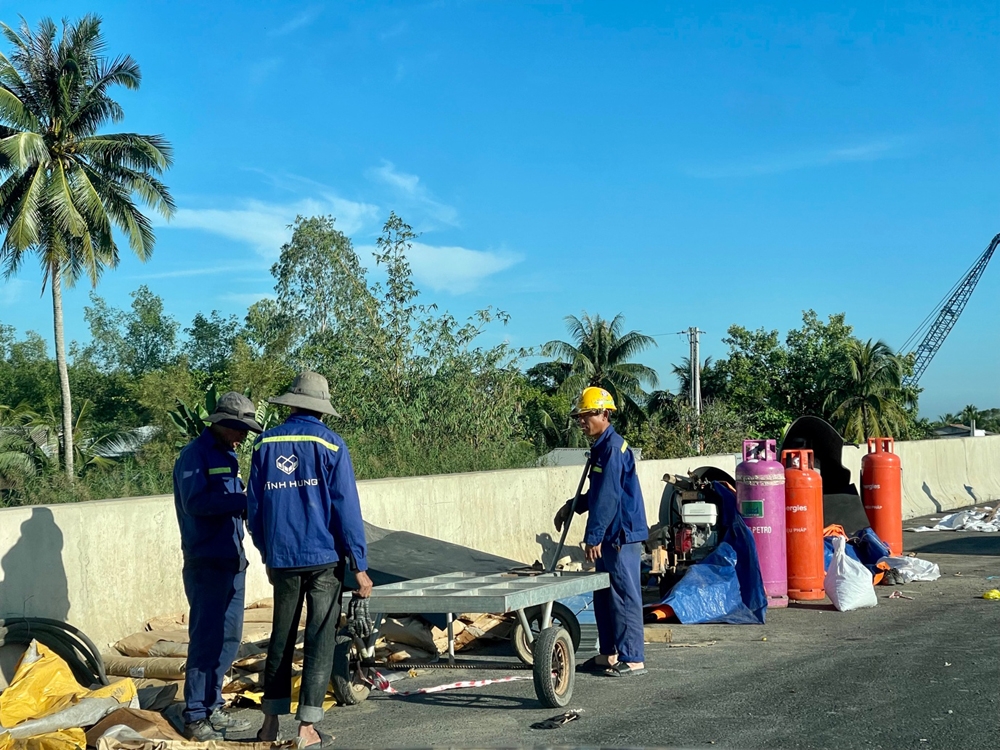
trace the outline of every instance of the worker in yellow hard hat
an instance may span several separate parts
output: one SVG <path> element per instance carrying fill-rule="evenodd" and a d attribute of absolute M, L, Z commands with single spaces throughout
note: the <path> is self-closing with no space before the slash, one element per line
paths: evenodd
<path fill-rule="evenodd" d="M 588 561 L 594 562 L 597 570 L 609 574 L 611 587 L 594 593 L 594 605 L 600 644 L 600 655 L 586 662 L 584 667 L 611 676 L 620 677 L 644 674 L 644 640 L 640 568 L 641 545 L 649 537 L 642 493 L 636 474 L 635 459 L 627 441 L 618 434 L 610 422 L 611 413 L 616 411 L 614 399 L 608 391 L 599 387 L 587 387 L 581 394 L 571 414 L 592 444 L 589 462 L 589 490 L 581 494 L 576 506 L 577 513 L 589 512 L 584 538 L 585 552 Z M 554 520 L 557 531 L 568 522 L 572 507 L 572 499 L 560 509 Z"/>

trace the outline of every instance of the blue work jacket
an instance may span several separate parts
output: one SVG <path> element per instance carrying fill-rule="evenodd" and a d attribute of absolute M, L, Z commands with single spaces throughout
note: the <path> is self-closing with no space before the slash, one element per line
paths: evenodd
<path fill-rule="evenodd" d="M 590 511 L 583 541 L 588 545 L 596 546 L 604 542 L 618 545 L 644 541 L 649 537 L 642 492 L 636 475 L 634 455 L 628 446 L 628 442 L 617 433 L 612 425 L 596 440 L 591 449 L 591 465 L 588 491 L 582 494 L 577 507 L 578 512 Z"/>
<path fill-rule="evenodd" d="M 355 570 L 367 571 L 367 549 L 359 499 L 351 460 L 344 440 L 315 417 L 294 413 L 281 425 L 263 433 L 255 443 L 251 466 L 248 495 L 248 527 L 253 541 L 267 566 L 277 569 L 310 567 L 335 563 L 350 556 Z"/>
<path fill-rule="evenodd" d="M 239 466 L 235 451 L 218 440 L 209 428 L 183 448 L 174 466 L 173 479 L 175 509 L 179 525 L 185 566 L 206 566 L 243 571 L 247 564 L 243 545 L 244 529 L 243 519 L 247 505 L 245 486 L 239 475 Z"/>

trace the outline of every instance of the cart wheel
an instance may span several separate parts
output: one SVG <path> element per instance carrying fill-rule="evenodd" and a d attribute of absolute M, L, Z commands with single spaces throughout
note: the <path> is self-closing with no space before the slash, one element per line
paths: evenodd
<path fill-rule="evenodd" d="M 358 705 L 367 699 L 370 693 L 370 686 L 361 680 L 359 673 L 359 656 L 351 636 L 345 633 L 341 633 L 336 637 L 332 675 L 331 679 L 334 694 L 339 705 Z"/>
<path fill-rule="evenodd" d="M 579 622 L 576 617 L 569 608 L 558 602 L 554 602 L 552 612 L 552 624 L 563 627 L 569 633 L 573 643 L 574 651 L 579 649 L 581 638 L 581 630 Z M 533 662 L 533 642 L 529 644 L 521 622 L 517 620 L 511 638 L 512 645 L 516 655 L 525 665 L 531 666 Z M 537 638 L 541 629 L 543 607 L 532 607 L 526 611 L 526 617 L 532 630 L 533 640 Z"/>
<path fill-rule="evenodd" d="M 571 701 L 575 677 L 575 658 L 572 640 L 568 632 L 563 627 L 553 626 L 542 631 L 534 643 L 533 680 L 537 697 L 545 707 L 558 708 L 564 707 Z"/>

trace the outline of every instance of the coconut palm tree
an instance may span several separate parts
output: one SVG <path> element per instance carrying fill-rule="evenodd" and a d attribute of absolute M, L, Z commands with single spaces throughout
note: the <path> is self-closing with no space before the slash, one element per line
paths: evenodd
<path fill-rule="evenodd" d="M 853 442 L 862 442 L 873 436 L 896 436 L 905 430 L 907 417 L 906 407 L 913 405 L 913 391 L 904 387 L 902 382 L 906 369 L 906 358 L 896 354 L 885 343 L 853 339 L 846 344 L 848 363 L 848 378 L 829 394 L 824 407 L 832 410 L 832 417 L 846 439 Z"/>
<path fill-rule="evenodd" d="M 43 468 L 47 461 L 43 448 L 43 439 L 38 430 L 32 427 L 32 422 L 36 415 L 25 406 L 12 407 L 0 404 L 0 494 L 18 487 L 27 479 L 35 475 Z"/>
<path fill-rule="evenodd" d="M 571 315 L 564 318 L 574 343 L 556 340 L 546 343 L 541 350 L 543 356 L 556 357 L 556 361 L 571 364 L 571 371 L 559 388 L 561 392 L 575 396 L 588 386 L 602 387 L 614 397 L 623 422 L 640 421 L 645 417 L 642 405 L 646 403 L 648 395 L 642 386 L 653 388 L 658 384 L 657 372 L 650 367 L 630 361 L 636 355 L 657 344 L 654 339 L 636 331 L 624 332 L 624 317 L 620 313 L 608 322 L 599 315 L 591 316 L 584 312 L 580 318 Z"/>
<path fill-rule="evenodd" d="M 24 20 L 17 31 L 0 23 L 0 29 L 12 49 L 9 56 L 0 55 L 0 214 L 0 230 L 6 233 L 0 249 L 0 261 L 7 277 L 17 272 L 29 255 L 36 255 L 42 268 L 42 290 L 49 284 L 52 298 L 56 357 L 61 389 L 64 469 L 71 481 L 74 477 L 73 414 L 63 335 L 62 288 L 86 275 L 95 286 L 103 270 L 117 266 L 120 252 L 113 231 L 119 230 L 136 256 L 144 261 L 150 257 L 155 240 L 151 222 L 138 208 L 134 197 L 167 218 L 174 212 L 173 199 L 159 177 L 171 163 L 171 148 L 162 136 L 129 133 L 103 134 L 98 132 L 105 124 L 122 120 L 124 111 L 108 92 L 117 85 L 134 91 L 140 84 L 140 69 L 131 57 L 106 58 L 99 17 L 89 15 L 74 23 L 64 22 L 61 31 L 47 18 L 33 32 Z"/>

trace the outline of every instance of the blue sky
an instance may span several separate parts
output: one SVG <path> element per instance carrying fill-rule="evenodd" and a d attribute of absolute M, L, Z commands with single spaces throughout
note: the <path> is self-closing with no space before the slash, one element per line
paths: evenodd
<path fill-rule="evenodd" d="M 565 336 L 565 314 L 624 312 L 628 327 L 658 335 L 659 347 L 644 357 L 673 388 L 668 366 L 687 354 L 687 341 L 673 333 L 695 324 L 704 330 L 703 353 L 720 357 L 729 324 L 789 330 L 809 307 L 824 315 L 845 310 L 857 333 L 898 347 L 1000 230 L 998 7 L 923 3 L 892 11 L 876 3 L 851 6 L 805 4 L 429 2 L 425 3 L 127 2 L 0 2 L 0 19 L 12 23 L 100 11 L 111 52 L 133 54 L 145 75 L 140 92 L 121 92 L 128 130 L 164 133 L 175 146 L 176 164 L 166 177 L 180 208 L 171 225 L 160 227 L 154 259 L 143 266 L 129 257 L 100 283 L 99 294 L 124 308 L 130 291 L 143 282 L 164 297 L 168 311 L 186 326 L 197 311 L 243 314 L 248 303 L 272 291 L 268 271 L 296 213 L 332 213 L 358 247 L 370 246 L 391 209 L 423 232 L 411 261 L 426 298 L 461 316 L 489 304 L 511 313 L 510 326 L 489 333 L 525 347 Z M 966 405 L 1000 406 L 1000 259 L 989 268 L 959 323 L 923 379 L 922 413 L 931 417 Z M 51 337 L 51 310 L 35 267 L 0 286 L 0 321 Z M 67 295 L 67 335 L 83 340 L 86 286 Z"/>

